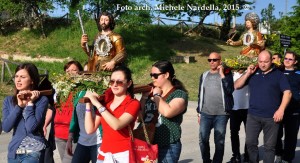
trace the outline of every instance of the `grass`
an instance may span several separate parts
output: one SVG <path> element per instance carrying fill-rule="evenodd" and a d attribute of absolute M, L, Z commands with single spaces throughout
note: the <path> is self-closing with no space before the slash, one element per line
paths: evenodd
<path fill-rule="evenodd" d="M 169 27 L 149 25 L 150 26 L 130 27 L 125 27 L 119 26 L 114 30 L 124 38 L 126 49 L 128 55 L 127 62 L 128 67 L 132 70 L 134 82 L 138 84 L 146 84 L 151 82 L 149 75 L 151 66 L 155 61 L 163 59 L 170 59 L 171 56 L 179 55 L 184 56 L 194 56 L 198 62 L 188 64 L 184 63 L 174 63 L 174 67 L 176 72 L 176 77 L 184 83 L 189 93 L 189 100 L 195 101 L 197 100 L 199 76 L 203 72 L 208 69 L 207 57 L 211 51 L 221 52 L 222 58 L 238 55 L 242 47 L 235 47 L 227 46 L 225 42 L 209 38 L 199 36 L 189 37 L 185 36 Z M 87 57 L 83 52 L 80 46 L 81 29 L 78 22 L 74 22 L 73 24 L 65 26 L 59 26 L 55 28 L 47 27 L 47 38 L 41 38 L 37 31 L 20 31 L 4 36 L 0 36 L 0 51 L 4 51 L 10 54 L 18 53 L 35 57 L 39 55 L 58 58 L 69 58 L 77 60 L 83 64 L 87 61 Z M 63 73 L 63 65 L 66 63 L 56 62 L 42 62 L 34 62 L 40 68 L 49 70 L 50 81 L 53 73 Z M 93 37 L 97 34 L 97 28 L 95 22 L 91 20 L 85 24 L 85 28 L 86 32 L 89 36 L 89 42 L 91 45 Z M 0 94 L 0 103 L 7 94 L 11 94 L 11 86 L 7 86 L 2 84 Z"/>

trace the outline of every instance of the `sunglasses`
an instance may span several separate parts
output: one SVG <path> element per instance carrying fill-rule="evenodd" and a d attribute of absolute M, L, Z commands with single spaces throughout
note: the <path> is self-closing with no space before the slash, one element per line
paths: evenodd
<path fill-rule="evenodd" d="M 284 58 L 284 60 L 290 61 L 294 61 L 294 59 L 288 58 Z"/>
<path fill-rule="evenodd" d="M 221 59 L 207 59 L 209 63 L 210 62 L 212 61 L 215 62 L 216 62 L 220 60 Z"/>
<path fill-rule="evenodd" d="M 159 75 L 163 74 L 165 73 L 150 73 L 150 77 L 152 78 L 153 77 L 155 79 L 157 79 Z"/>
<path fill-rule="evenodd" d="M 115 84 L 115 82 L 117 86 L 123 86 L 124 84 L 124 82 L 120 80 L 110 80 L 109 83 L 111 86 Z"/>

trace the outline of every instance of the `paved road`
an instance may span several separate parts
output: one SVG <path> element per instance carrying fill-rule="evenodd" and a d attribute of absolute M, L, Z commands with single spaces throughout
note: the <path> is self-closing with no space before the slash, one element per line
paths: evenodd
<path fill-rule="evenodd" d="M 183 147 L 179 163 L 202 163 L 201 156 L 198 141 L 199 126 L 197 122 L 197 118 L 195 110 L 196 106 L 196 102 L 189 102 L 188 111 L 184 116 L 184 120 L 182 126 L 183 132 L 182 137 L 182 141 Z M 2 133 L 0 136 L 0 163 L 6 163 L 7 147 L 11 137 L 11 133 Z M 227 162 L 231 157 L 231 151 L 230 134 L 231 133 L 227 132 L 225 142 L 225 152 L 223 162 Z M 300 134 L 298 134 L 298 142 L 296 152 L 296 157 L 294 160 L 295 163 L 300 163 Z M 215 149 L 213 139 L 213 131 L 210 139 L 211 155 L 213 155 Z M 240 134 L 241 145 L 242 145 L 241 149 L 243 149 L 243 145 L 245 141 L 245 134 L 242 132 Z M 262 133 L 259 138 L 260 140 L 259 147 L 261 155 L 263 155 L 262 146 Z M 60 163 L 59 156 L 56 149 L 54 157 L 56 163 Z M 229 131 L 229 125 L 227 125 L 227 131 Z M 243 126 L 240 131 L 244 131 Z"/>

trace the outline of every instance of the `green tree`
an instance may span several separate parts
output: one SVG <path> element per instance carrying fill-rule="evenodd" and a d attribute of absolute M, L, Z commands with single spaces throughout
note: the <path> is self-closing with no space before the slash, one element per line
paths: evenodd
<path fill-rule="evenodd" d="M 277 25 L 279 24 L 280 25 L 278 31 L 279 29 L 280 34 L 291 36 L 291 48 L 288 49 L 297 52 L 299 55 L 300 51 L 300 42 L 298 41 L 300 38 L 300 29 L 299 25 L 300 19 L 300 0 L 297 0 L 297 5 L 293 6 L 293 11 L 288 14 L 288 16 L 283 16 L 282 19 L 278 20 Z M 275 51 L 278 52 L 283 52 L 284 50 L 284 48 L 280 46 L 280 41 L 279 36 L 278 34 L 274 41 L 274 46 L 273 44 L 270 48 Z"/>
<path fill-rule="evenodd" d="M 163 10 L 159 12 L 166 14 L 166 16 L 173 17 L 179 17 L 179 19 L 185 16 L 189 16 L 190 17 L 195 16 L 199 17 L 199 21 L 197 26 L 193 29 L 199 28 L 198 27 L 203 25 L 203 23 L 207 16 L 211 14 L 216 13 L 221 16 L 221 17 L 224 21 L 223 22 L 223 26 L 221 29 L 221 38 L 225 39 L 230 29 L 230 25 L 232 18 L 232 16 L 241 16 L 242 14 L 242 10 L 244 5 L 250 5 L 253 3 L 252 2 L 245 0 L 213 0 L 215 1 L 209 0 L 156 0 L 162 2 L 162 4 L 167 5 L 177 6 L 180 5 L 184 7 L 184 9 L 182 10 Z M 202 7 L 209 7 L 204 9 L 200 8 Z"/>
<path fill-rule="evenodd" d="M 275 6 L 273 4 L 269 3 L 268 7 L 264 9 L 261 10 L 261 16 L 262 14 L 261 22 L 263 22 L 263 24 L 265 27 L 266 28 L 267 28 L 272 34 L 271 29 L 270 27 L 274 27 L 273 26 L 276 20 L 275 15 L 274 17 L 273 13 L 275 10 Z"/>
<path fill-rule="evenodd" d="M 42 32 L 43 36 L 45 36 L 43 22 L 44 24 L 44 16 L 46 16 L 42 14 L 48 10 L 53 9 L 52 1 L 50 0 L 0 0 L 0 11 L 9 15 L 9 19 L 12 21 L 21 20 L 18 22 L 23 22 L 23 24 L 21 24 L 21 28 L 23 26 L 27 27 L 31 29 L 40 27 L 40 28 Z M 2 20 L 2 23 L 5 23 L 4 20 Z"/>

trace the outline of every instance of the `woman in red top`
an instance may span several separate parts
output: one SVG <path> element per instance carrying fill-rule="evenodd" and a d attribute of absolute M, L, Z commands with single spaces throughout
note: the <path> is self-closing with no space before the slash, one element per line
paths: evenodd
<path fill-rule="evenodd" d="M 91 103 L 87 103 L 86 109 L 85 120 L 85 128 L 87 133 L 92 133 L 96 131 L 101 122 L 103 129 L 103 133 L 102 144 L 99 150 L 97 162 L 101 162 L 112 159 L 118 162 L 123 163 L 129 163 L 129 147 L 130 137 L 128 127 L 129 125 L 133 129 L 136 117 L 140 108 L 140 104 L 138 100 L 134 99 L 133 88 L 133 82 L 131 76 L 131 71 L 127 68 L 122 66 L 116 68 L 112 73 L 110 83 L 110 87 L 113 93 L 113 98 L 109 102 L 105 104 L 101 104 L 97 99 L 99 95 L 93 92 L 87 92 L 85 96 L 91 100 Z M 97 108 L 98 112 L 97 116 L 93 119 L 90 111 L 94 105 Z"/>
<path fill-rule="evenodd" d="M 64 163 L 70 163 L 72 159 L 72 156 L 68 155 L 66 151 L 66 147 L 69 135 L 69 127 L 72 115 L 73 109 L 73 98 L 72 93 L 70 93 L 66 101 L 62 102 L 60 106 L 56 108 L 56 113 L 54 121 L 55 139 L 57 149 L 58 149 L 61 160 Z M 71 61 L 67 63 L 66 63 L 64 67 L 64 71 L 67 73 L 72 74 L 76 74 L 80 71 L 83 71 L 83 68 L 81 64 L 77 61 Z"/>

